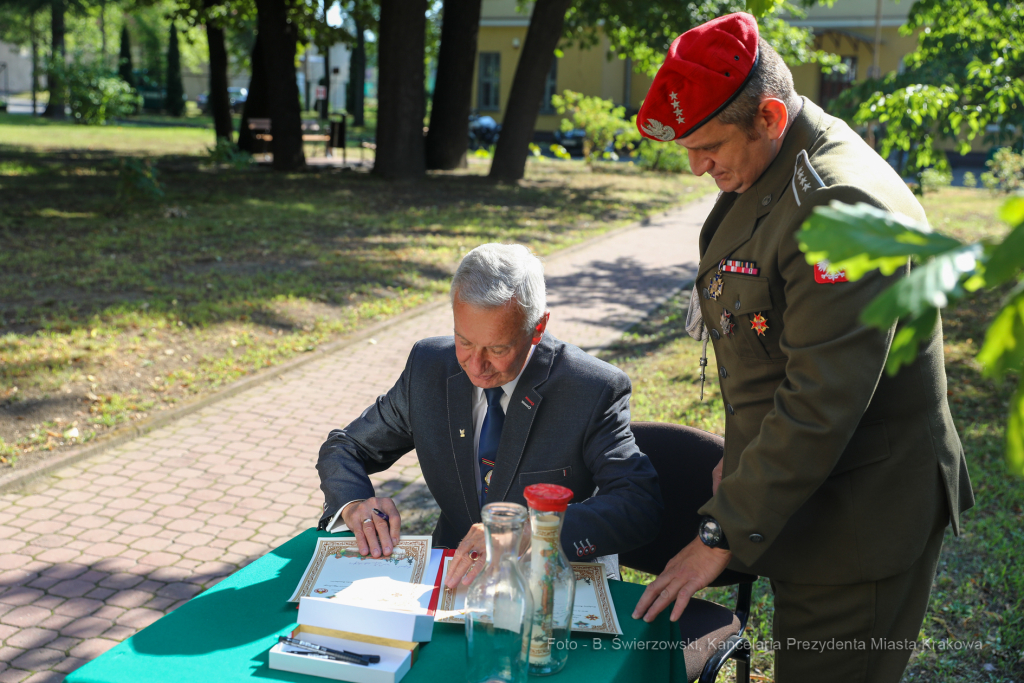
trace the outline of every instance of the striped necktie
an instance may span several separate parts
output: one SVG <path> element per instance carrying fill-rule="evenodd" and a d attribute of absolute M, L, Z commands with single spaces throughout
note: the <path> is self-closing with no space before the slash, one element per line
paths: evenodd
<path fill-rule="evenodd" d="M 492 471 L 494 467 L 499 446 L 505 417 L 500 401 L 505 392 L 501 387 L 484 389 L 487 400 L 487 409 L 481 430 L 478 451 L 480 466 L 481 483 L 480 490 L 480 505 L 483 506 L 486 500 Z"/>

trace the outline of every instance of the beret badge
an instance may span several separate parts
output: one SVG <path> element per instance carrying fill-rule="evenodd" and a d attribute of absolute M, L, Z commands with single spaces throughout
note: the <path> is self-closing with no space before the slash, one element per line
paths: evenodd
<path fill-rule="evenodd" d="M 642 126 L 642 131 L 651 137 L 659 140 L 668 142 L 674 140 L 676 136 L 675 132 L 673 128 L 653 119 L 648 119 L 646 123 Z"/>

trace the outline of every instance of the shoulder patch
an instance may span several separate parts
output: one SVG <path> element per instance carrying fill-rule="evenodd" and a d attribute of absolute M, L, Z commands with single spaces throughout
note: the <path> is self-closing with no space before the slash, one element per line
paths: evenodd
<path fill-rule="evenodd" d="M 802 150 L 797 154 L 792 181 L 792 187 L 795 199 L 798 206 L 802 206 L 802 198 L 810 194 L 813 190 L 825 187 L 824 183 L 811 164 L 808 156 L 806 150 Z"/>

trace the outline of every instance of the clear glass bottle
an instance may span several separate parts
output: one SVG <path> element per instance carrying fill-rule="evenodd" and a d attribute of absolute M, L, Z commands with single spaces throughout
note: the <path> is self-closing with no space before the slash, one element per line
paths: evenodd
<path fill-rule="evenodd" d="M 517 561 L 518 550 L 527 515 L 526 508 L 515 503 L 495 502 L 484 506 L 481 514 L 485 530 L 486 552 L 486 566 L 469 586 L 466 599 L 467 674 L 469 683 L 525 683 L 527 678 L 527 659 L 533 612 L 533 600 Z"/>
<path fill-rule="evenodd" d="M 528 562 L 524 557 L 528 584 L 533 597 L 533 625 L 529 656 L 529 674 L 534 675 L 552 675 L 564 668 L 567 660 L 576 581 L 572 567 L 562 548 L 560 536 L 566 508 L 573 495 L 572 491 L 564 487 L 551 484 L 535 484 L 525 488 L 524 494 L 530 508 L 531 540 Z"/>

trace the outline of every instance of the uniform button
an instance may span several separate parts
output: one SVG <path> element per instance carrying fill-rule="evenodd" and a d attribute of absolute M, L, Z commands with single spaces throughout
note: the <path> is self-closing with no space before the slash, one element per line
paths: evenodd
<path fill-rule="evenodd" d="M 727 412 L 731 415 L 735 414 L 734 408 L 730 405 L 732 404 L 727 404 L 726 408 Z"/>
<path fill-rule="evenodd" d="M 736 300 L 734 304 L 734 310 L 739 311 L 741 307 L 741 303 L 740 300 Z"/>
<path fill-rule="evenodd" d="M 704 288 L 702 292 L 702 295 L 704 299 L 709 299 L 710 297 L 708 288 Z"/>
<path fill-rule="evenodd" d="M 724 366 L 720 366 L 720 376 L 725 379 L 728 375 L 726 368 Z"/>
<path fill-rule="evenodd" d="M 764 538 L 760 533 L 754 533 L 749 536 L 749 540 L 752 542 L 757 543 L 763 542 Z"/>
<path fill-rule="evenodd" d="M 761 200 L 762 207 L 763 206 L 767 206 L 771 203 L 772 197 L 770 194 L 766 196 Z"/>
<path fill-rule="evenodd" d="M 711 335 L 714 340 L 719 340 L 720 336 L 720 334 L 717 329 L 712 329 L 711 331 Z"/>

